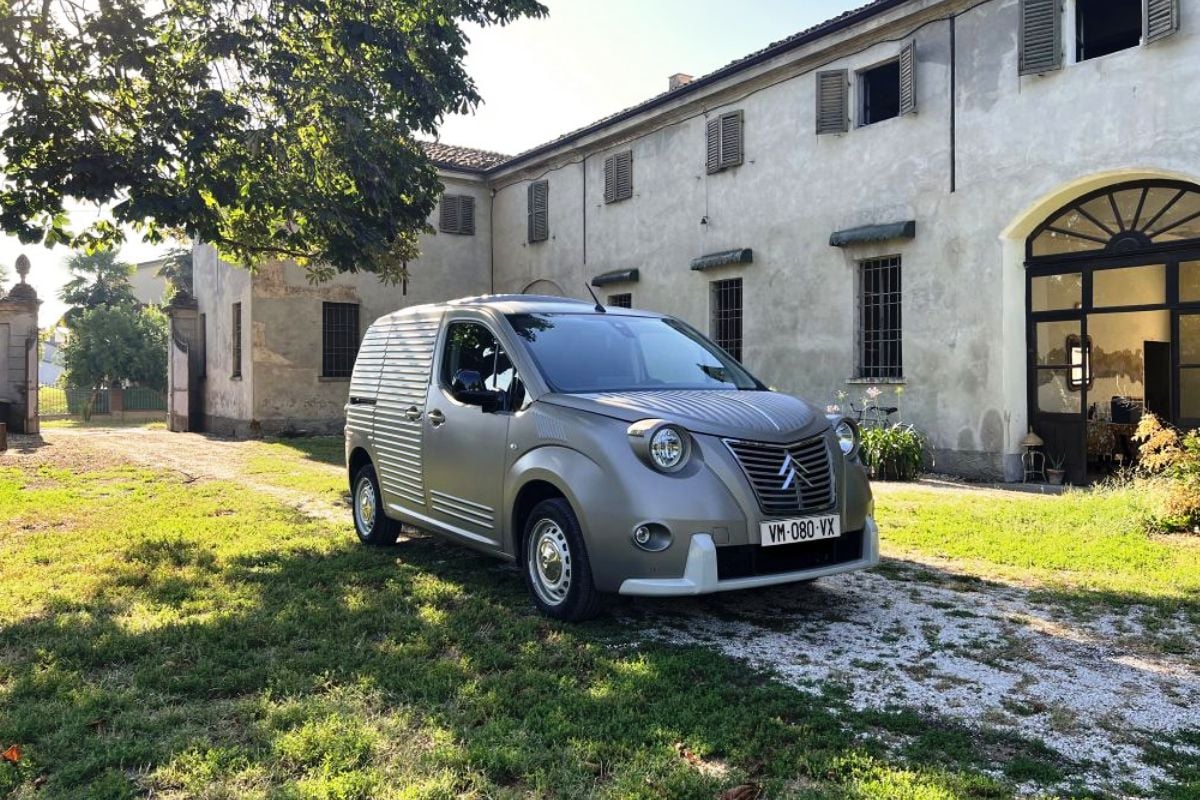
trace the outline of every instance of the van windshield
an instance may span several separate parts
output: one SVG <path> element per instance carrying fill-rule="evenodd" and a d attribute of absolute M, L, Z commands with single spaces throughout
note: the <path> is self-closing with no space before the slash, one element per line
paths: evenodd
<path fill-rule="evenodd" d="M 765 388 L 733 359 L 686 325 L 672 319 L 608 314 L 547 313 L 543 314 L 511 314 L 506 317 L 519 338 L 523 341 L 543 376 L 554 391 L 568 393 L 677 389 L 728 389 L 757 390 Z"/>

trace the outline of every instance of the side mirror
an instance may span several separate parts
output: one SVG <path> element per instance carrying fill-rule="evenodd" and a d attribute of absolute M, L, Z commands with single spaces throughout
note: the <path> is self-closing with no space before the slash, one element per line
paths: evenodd
<path fill-rule="evenodd" d="M 477 370 L 460 369 L 455 374 L 451 384 L 451 391 L 455 399 L 460 402 L 469 405 L 480 406 L 484 412 L 492 412 L 502 408 L 507 395 L 503 391 L 486 389 L 480 374 Z"/>

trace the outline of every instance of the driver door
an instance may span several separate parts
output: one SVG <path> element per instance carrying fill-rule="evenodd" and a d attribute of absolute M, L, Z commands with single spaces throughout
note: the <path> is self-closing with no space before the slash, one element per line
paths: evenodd
<path fill-rule="evenodd" d="M 480 321 L 463 319 L 448 321 L 426 404 L 423 449 L 429 514 L 443 529 L 469 543 L 490 548 L 500 548 L 502 496 L 510 415 L 506 403 L 479 405 L 459 401 L 453 389 L 462 387 L 462 376 L 476 374 L 483 389 L 510 393 L 518 379 L 513 365 L 491 329 Z"/>

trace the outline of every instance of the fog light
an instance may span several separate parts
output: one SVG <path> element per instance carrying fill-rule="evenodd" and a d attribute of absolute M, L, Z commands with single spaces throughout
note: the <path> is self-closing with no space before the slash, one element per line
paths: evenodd
<path fill-rule="evenodd" d="M 672 539 L 670 531 L 662 524 L 651 522 L 638 525 L 633 529 L 631 538 L 639 548 L 650 552 L 658 552 L 666 549 L 671 545 Z"/>

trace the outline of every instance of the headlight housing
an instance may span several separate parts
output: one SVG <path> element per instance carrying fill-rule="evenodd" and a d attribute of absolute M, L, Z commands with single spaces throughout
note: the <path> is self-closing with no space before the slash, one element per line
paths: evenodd
<path fill-rule="evenodd" d="M 627 433 L 631 445 L 640 458 L 649 466 L 663 473 L 672 473 L 677 472 L 685 467 L 691 456 L 692 442 L 690 435 L 683 427 L 657 419 L 649 419 L 636 422 L 629 426 Z"/>
<path fill-rule="evenodd" d="M 858 425 L 853 420 L 843 417 L 834 424 L 834 433 L 843 454 L 848 458 L 852 457 L 857 454 L 860 442 L 860 435 Z"/>

